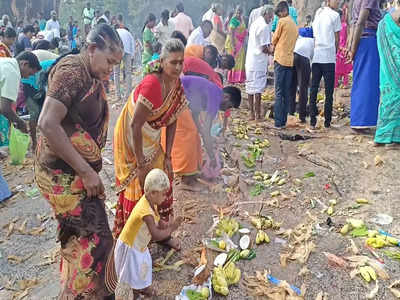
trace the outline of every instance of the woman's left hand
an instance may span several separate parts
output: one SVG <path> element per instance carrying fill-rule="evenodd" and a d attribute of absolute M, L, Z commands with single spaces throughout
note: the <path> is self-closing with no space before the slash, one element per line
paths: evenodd
<path fill-rule="evenodd" d="M 170 180 L 173 180 L 173 171 L 171 159 L 170 157 L 165 157 L 164 164 L 164 169 Z"/>

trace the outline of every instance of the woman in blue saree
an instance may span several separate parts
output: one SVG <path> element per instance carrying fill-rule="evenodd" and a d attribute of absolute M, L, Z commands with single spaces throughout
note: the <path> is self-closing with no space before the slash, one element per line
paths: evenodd
<path fill-rule="evenodd" d="M 379 115 L 375 140 L 375 144 L 400 144 L 400 79 L 399 75 L 400 71 L 400 9 L 396 9 L 393 13 L 389 13 L 385 15 L 384 19 L 380 22 L 377 35 L 378 41 L 378 47 L 380 58 L 380 80 L 381 102 L 379 108 Z"/>

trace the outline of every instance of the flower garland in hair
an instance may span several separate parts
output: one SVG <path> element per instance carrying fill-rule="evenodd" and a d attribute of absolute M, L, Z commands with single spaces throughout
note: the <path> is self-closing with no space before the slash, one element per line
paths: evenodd
<path fill-rule="evenodd" d="M 143 70 L 143 74 L 144 76 L 152 73 L 160 73 L 162 69 L 161 66 L 161 60 L 159 59 L 151 61 L 150 62 L 146 64 Z"/>

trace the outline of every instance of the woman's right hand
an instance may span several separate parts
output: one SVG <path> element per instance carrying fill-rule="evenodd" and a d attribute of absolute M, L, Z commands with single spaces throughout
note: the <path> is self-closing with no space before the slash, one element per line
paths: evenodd
<path fill-rule="evenodd" d="M 90 171 L 81 176 L 84 187 L 86 189 L 88 198 L 97 197 L 95 196 L 103 195 L 105 191 L 104 188 L 103 184 L 100 177 L 98 173 L 96 173 L 92 168 Z"/>
<path fill-rule="evenodd" d="M 27 134 L 28 132 L 27 123 L 26 125 L 25 121 L 19 118 L 16 124 L 15 128 L 19 130 L 23 133 Z"/>
<path fill-rule="evenodd" d="M 142 166 L 139 167 L 138 165 L 137 170 L 137 176 L 138 176 L 141 188 L 144 189 L 144 185 L 145 179 L 147 175 L 151 170 L 151 164 L 147 163 Z"/>

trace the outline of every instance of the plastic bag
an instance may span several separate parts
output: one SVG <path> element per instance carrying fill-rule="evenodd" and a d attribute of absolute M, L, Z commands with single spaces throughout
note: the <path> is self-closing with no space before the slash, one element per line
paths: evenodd
<path fill-rule="evenodd" d="M 16 165 L 22 164 L 26 156 L 30 141 L 30 136 L 27 134 L 23 133 L 19 130 L 17 129 L 13 126 L 11 126 L 10 136 L 9 147 L 10 156 L 11 160 L 11 164 Z"/>

